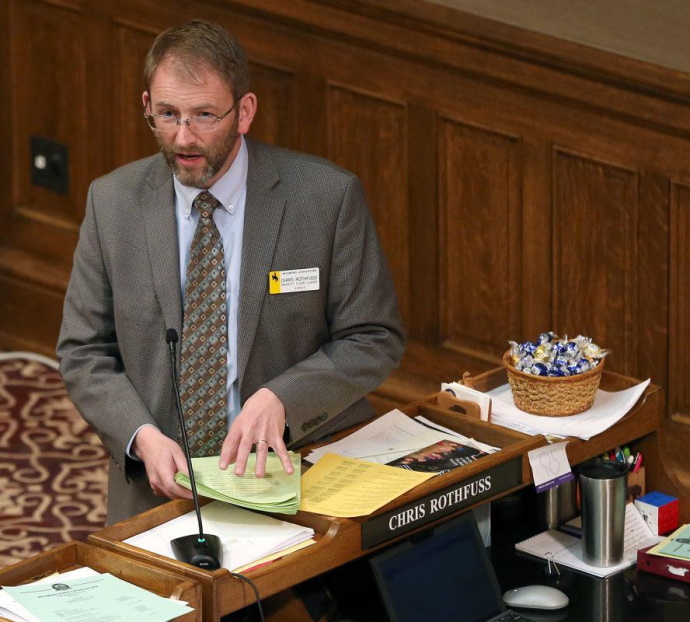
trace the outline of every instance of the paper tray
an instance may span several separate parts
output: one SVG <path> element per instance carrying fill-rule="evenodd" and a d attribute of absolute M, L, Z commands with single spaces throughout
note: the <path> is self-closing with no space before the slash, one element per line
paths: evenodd
<path fill-rule="evenodd" d="M 0 570 L 0 584 L 10 586 L 20 585 L 34 581 L 57 572 L 64 572 L 82 567 L 89 567 L 101 573 L 107 573 L 164 597 L 171 597 L 188 603 L 194 610 L 175 618 L 175 622 L 201 622 L 203 618 L 201 591 L 200 584 L 181 575 L 159 567 L 152 566 L 122 555 L 100 549 L 81 542 L 72 542 L 60 545 L 43 553 Z"/>
<path fill-rule="evenodd" d="M 571 465 L 575 465 L 602 454 L 616 446 L 621 446 L 655 433 L 663 425 L 664 397 L 661 387 L 650 383 L 638 401 L 630 410 L 613 428 L 603 432 L 586 441 L 572 437 L 568 437 L 567 455 Z M 508 383 L 505 367 L 500 367 L 473 377 L 466 377 L 465 381 L 468 386 L 478 391 L 487 392 Z M 640 383 L 640 380 L 613 372 L 604 370 L 602 374 L 600 388 L 606 391 L 620 391 Z"/>
<path fill-rule="evenodd" d="M 89 536 L 88 541 L 93 545 L 132 558 L 140 559 L 201 584 L 204 622 L 217 622 L 222 616 L 242 608 L 255 602 L 254 592 L 247 583 L 235 577 L 226 569 L 207 571 L 123 542 L 127 539 L 194 510 L 193 502 L 188 500 L 176 500 L 106 528 Z M 291 516 L 271 515 L 278 519 L 310 527 L 314 530 L 316 543 L 265 565 L 244 572 L 256 585 L 263 599 L 331 569 L 357 556 L 353 546 L 347 546 L 356 538 L 342 538 L 342 533 L 354 528 L 352 522 L 303 512 Z"/>

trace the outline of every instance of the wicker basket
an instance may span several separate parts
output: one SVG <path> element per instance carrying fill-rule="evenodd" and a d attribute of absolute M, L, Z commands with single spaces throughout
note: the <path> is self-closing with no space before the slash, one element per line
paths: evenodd
<path fill-rule="evenodd" d="M 576 414 L 584 411 L 591 407 L 599 385 L 604 365 L 605 358 L 593 369 L 582 374 L 564 377 L 557 377 L 537 376 L 517 370 L 512 364 L 512 358 L 509 350 L 503 358 L 515 405 L 520 409 L 526 412 L 539 415 L 554 416 L 566 416 Z"/>

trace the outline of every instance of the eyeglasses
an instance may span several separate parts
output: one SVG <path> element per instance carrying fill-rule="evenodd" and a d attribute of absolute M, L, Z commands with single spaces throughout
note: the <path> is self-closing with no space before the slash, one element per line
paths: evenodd
<path fill-rule="evenodd" d="M 239 97 L 228 111 L 219 116 L 209 112 L 202 112 L 185 119 L 172 112 L 166 112 L 162 114 L 143 114 L 149 126 L 152 130 L 157 132 L 176 131 L 181 124 L 186 123 L 190 130 L 196 133 L 203 133 L 215 131 L 220 123 L 226 116 L 230 114 L 242 97 Z"/>

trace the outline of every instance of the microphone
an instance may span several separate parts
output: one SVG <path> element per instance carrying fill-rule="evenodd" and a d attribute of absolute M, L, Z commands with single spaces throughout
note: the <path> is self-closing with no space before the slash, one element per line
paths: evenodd
<path fill-rule="evenodd" d="M 170 327 L 166 332 L 166 339 L 169 350 L 171 365 L 171 373 L 184 451 L 188 468 L 192 494 L 198 523 L 199 534 L 179 537 L 170 541 L 176 559 L 207 570 L 215 570 L 220 568 L 222 564 L 222 546 L 219 537 L 215 535 L 204 534 L 202 522 L 201 511 L 186 431 L 183 413 L 180 400 L 176 369 L 176 345 L 178 341 L 178 332 Z"/>

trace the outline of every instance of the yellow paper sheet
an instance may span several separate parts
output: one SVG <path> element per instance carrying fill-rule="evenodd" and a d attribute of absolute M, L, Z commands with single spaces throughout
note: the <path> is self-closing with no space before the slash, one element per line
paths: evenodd
<path fill-rule="evenodd" d="M 302 476 L 302 497 L 301 510 L 336 517 L 352 517 L 368 515 L 429 478 L 434 477 L 435 473 L 424 473 L 352 459 L 329 453 L 324 456 Z"/>

